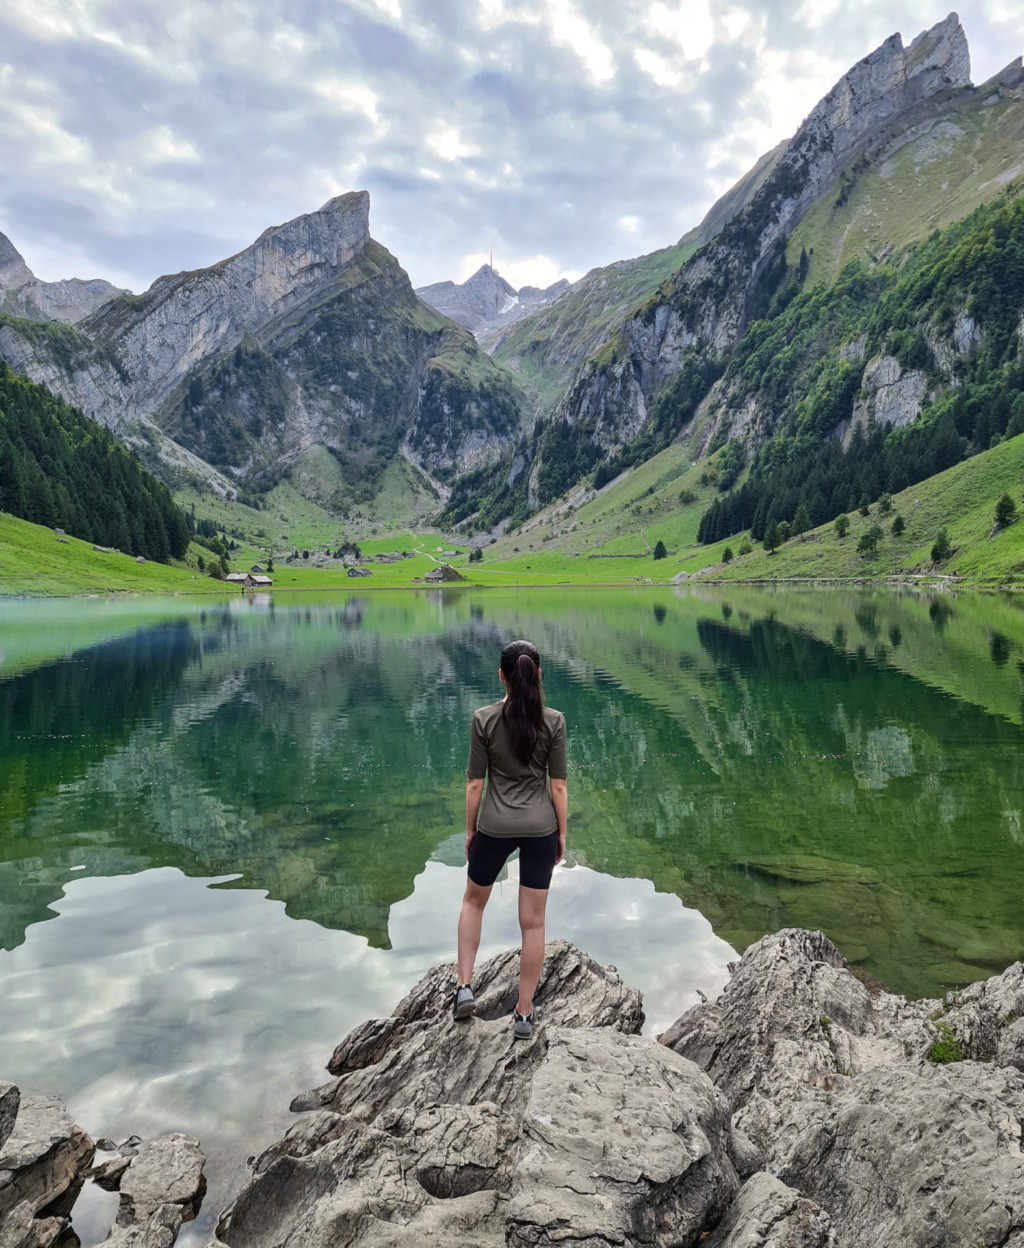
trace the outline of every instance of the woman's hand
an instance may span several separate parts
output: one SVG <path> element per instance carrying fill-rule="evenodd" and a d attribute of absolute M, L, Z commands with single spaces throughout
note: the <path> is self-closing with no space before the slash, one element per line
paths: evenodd
<path fill-rule="evenodd" d="M 558 833 L 556 865 L 564 860 L 566 845 L 566 835 L 564 829 Z"/>
<path fill-rule="evenodd" d="M 476 834 L 474 831 L 467 830 L 465 842 L 465 855 L 468 863 L 471 847 Z"/>

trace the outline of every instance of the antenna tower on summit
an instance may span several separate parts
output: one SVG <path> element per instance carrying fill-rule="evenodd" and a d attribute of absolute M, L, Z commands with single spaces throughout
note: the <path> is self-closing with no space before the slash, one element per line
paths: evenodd
<path fill-rule="evenodd" d="M 490 263 L 489 267 L 493 270 L 493 241 L 490 246 Z"/>

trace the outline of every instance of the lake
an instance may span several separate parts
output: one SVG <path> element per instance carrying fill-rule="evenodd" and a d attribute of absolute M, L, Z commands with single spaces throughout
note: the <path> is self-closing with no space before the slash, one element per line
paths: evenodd
<path fill-rule="evenodd" d="M 824 929 L 852 962 L 901 993 L 928 997 L 1000 970 L 1024 954 L 1024 608 L 1018 598 L 883 591 L 699 586 L 679 589 L 371 592 L 230 599 L 7 601 L 0 604 L 0 1074 L 29 1091 L 58 1093 L 92 1137 L 184 1131 L 201 1137 L 210 1193 L 179 1243 L 202 1244 L 254 1155 L 286 1129 L 290 1097 L 326 1079 L 323 1063 L 346 1031 L 367 1016 L 386 1014 L 434 961 L 451 959 L 463 880 L 464 775 L 471 710 L 498 697 L 497 656 L 505 640 L 527 636 L 542 651 L 547 701 L 565 712 L 569 734 L 569 855 L 553 881 L 547 934 L 570 938 L 644 992 L 648 1031 L 656 1034 L 699 998 L 719 992 L 737 950 L 787 924 Z M 486 913 L 481 958 L 517 942 L 514 861 Z M 85 1188 L 73 1225 L 86 1246 L 105 1237 L 118 1197 Z"/>

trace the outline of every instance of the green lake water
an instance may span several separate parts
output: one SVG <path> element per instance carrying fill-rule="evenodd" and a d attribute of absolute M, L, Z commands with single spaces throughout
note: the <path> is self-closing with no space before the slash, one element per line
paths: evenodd
<path fill-rule="evenodd" d="M 93 1137 L 185 1130 L 203 1141 L 210 1190 L 200 1216 L 179 1242 L 201 1244 L 245 1170 L 245 1162 L 285 1130 L 291 1096 L 327 1078 L 322 1067 L 335 1043 L 362 1018 L 387 1012 L 433 961 L 451 958 L 461 886 L 464 773 L 471 710 L 498 696 L 497 654 L 504 641 L 524 635 L 542 650 L 547 701 L 565 712 L 569 733 L 570 855 L 553 880 L 548 934 L 570 938 L 643 990 L 651 1033 L 724 984 L 729 961 L 753 939 L 787 924 L 823 929 L 852 961 L 897 991 L 927 997 L 1001 969 L 1024 954 L 1024 727 L 1024 602 L 993 596 L 703 587 L 699 589 L 457 591 L 245 597 L 214 605 L 176 599 L 0 603 L 0 1078 L 61 1096 Z M 482 956 L 516 943 L 514 862 L 487 910 Z M 118 1198 L 86 1188 L 73 1220 L 84 1245 L 104 1238 Z"/>

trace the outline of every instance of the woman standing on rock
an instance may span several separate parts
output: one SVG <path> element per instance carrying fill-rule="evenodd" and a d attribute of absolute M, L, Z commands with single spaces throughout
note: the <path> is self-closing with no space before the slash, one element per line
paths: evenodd
<path fill-rule="evenodd" d="M 468 1018 L 476 1009 L 470 982 L 480 939 L 483 911 L 500 870 L 516 847 L 520 853 L 519 919 L 522 935 L 518 1000 L 514 1016 L 514 1037 L 529 1039 L 534 1019 L 533 998 L 544 960 L 546 902 L 554 865 L 564 857 L 567 813 L 566 733 L 564 715 L 544 705 L 539 652 L 531 643 L 521 640 L 509 643 L 501 652 L 499 678 L 505 688 L 505 698 L 474 712 L 467 777 L 466 806 L 468 878 L 458 925 L 458 982 L 454 992 L 453 1013 L 455 1019 Z M 488 784 L 481 810 L 485 776 Z"/>

